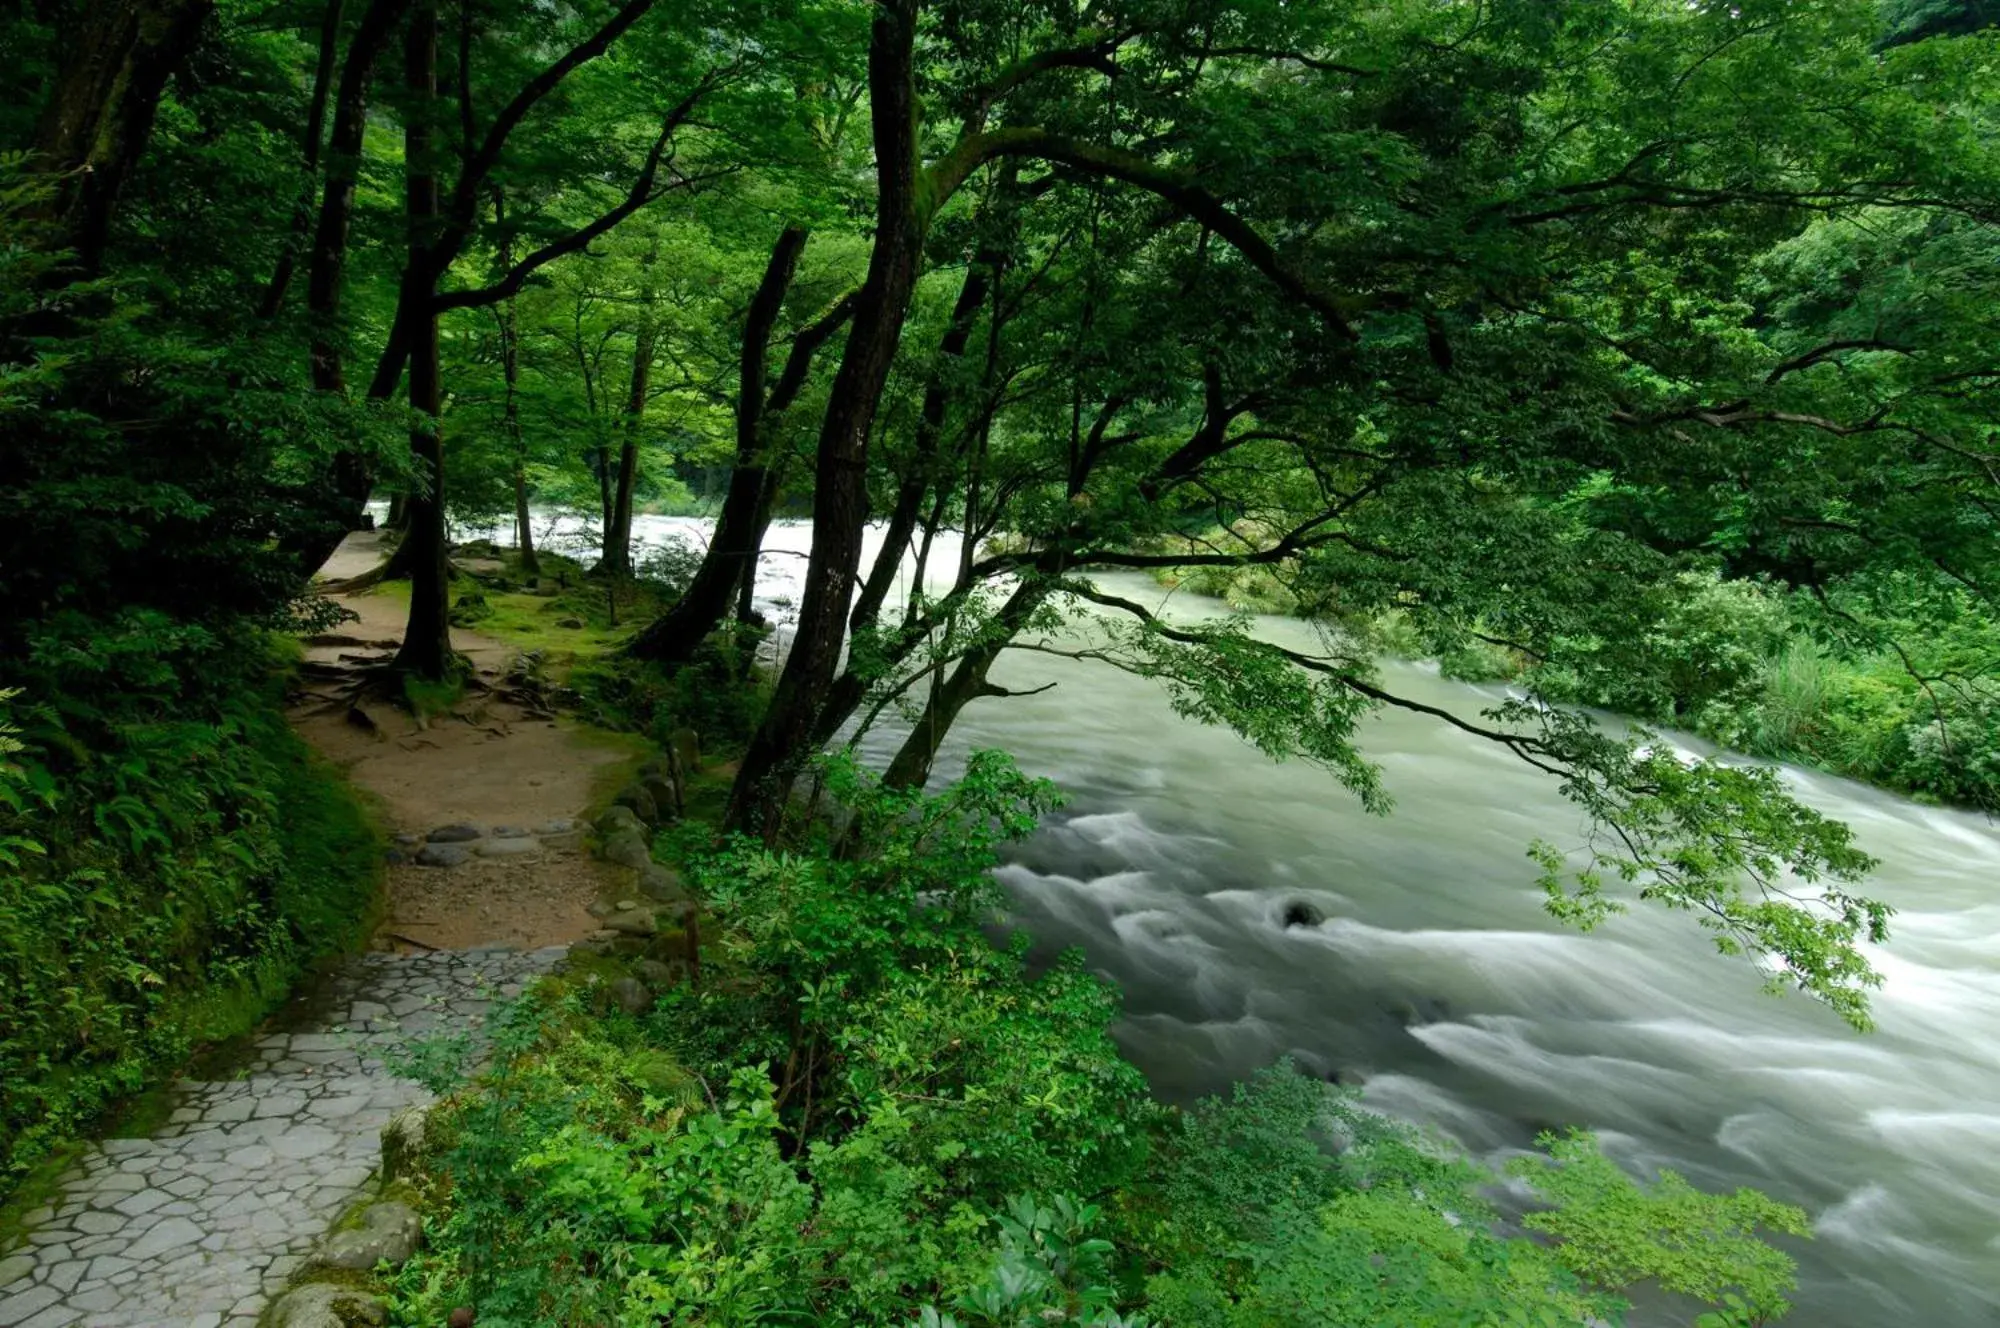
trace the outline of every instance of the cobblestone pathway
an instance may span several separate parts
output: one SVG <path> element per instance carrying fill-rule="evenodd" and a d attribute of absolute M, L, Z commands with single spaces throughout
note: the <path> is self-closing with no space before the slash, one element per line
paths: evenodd
<path fill-rule="evenodd" d="M 379 1130 L 393 1113 L 421 1099 L 422 1090 L 388 1072 L 380 1059 L 386 1046 L 435 1031 L 478 1031 L 493 1003 L 556 963 L 564 949 L 528 951 L 480 949 L 409 956 L 371 954 L 354 958 L 321 989 L 298 1029 L 263 1035 L 237 1078 L 181 1081 L 169 1123 L 150 1138 L 104 1140 L 67 1176 L 53 1204 L 29 1215 L 26 1244 L 0 1255 L 0 1328 L 206 1328 L 254 1324 L 270 1297 L 280 1291 L 368 1180 L 379 1162 Z"/>

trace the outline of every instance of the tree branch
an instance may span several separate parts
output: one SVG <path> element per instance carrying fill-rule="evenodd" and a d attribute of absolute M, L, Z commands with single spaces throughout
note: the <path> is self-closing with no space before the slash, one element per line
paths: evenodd
<path fill-rule="evenodd" d="M 652 6 L 655 0 L 629 0 L 588 38 L 577 44 L 531 79 L 497 115 L 477 149 L 467 161 L 454 188 L 451 204 L 445 211 L 457 239 L 439 247 L 451 249 L 444 259 L 447 266 L 475 220 L 479 191 L 487 175 L 497 166 L 508 137 L 536 104 L 556 88 L 573 70 L 603 54 L 617 38 L 632 27 Z"/>
<path fill-rule="evenodd" d="M 639 174 L 624 199 L 593 221 L 528 254 L 497 281 L 487 286 L 443 293 L 434 298 L 439 312 L 494 304 L 517 293 L 529 275 L 551 261 L 583 249 L 649 203 L 687 183 L 684 179 L 655 194 L 653 187 L 673 136 L 700 100 L 712 87 L 719 71 L 711 70 L 688 96 L 670 110 Z"/>
<path fill-rule="evenodd" d="M 1084 172 L 1134 185 L 1167 201 L 1227 242 L 1287 295 L 1312 309 L 1341 340 L 1351 343 L 1359 339 L 1341 302 L 1315 290 L 1287 267 L 1267 240 L 1213 195 L 1194 182 L 1194 176 L 1121 149 L 1077 141 L 1038 127 L 1017 127 L 966 135 L 927 171 L 925 180 L 929 208 L 935 213 L 982 163 L 1001 157 L 1020 156 L 1065 165 Z"/>

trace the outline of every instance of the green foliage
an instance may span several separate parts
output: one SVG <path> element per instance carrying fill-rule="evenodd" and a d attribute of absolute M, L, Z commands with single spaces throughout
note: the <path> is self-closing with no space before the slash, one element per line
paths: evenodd
<path fill-rule="evenodd" d="M 1109 1260 L 1115 1249 L 1113 1242 L 1091 1234 L 1101 1215 L 1099 1208 L 1059 1195 L 1046 1206 L 1027 1196 L 1010 1196 L 1004 1213 L 997 1216 L 999 1250 L 984 1280 L 963 1294 L 956 1303 L 963 1318 L 926 1305 L 917 1321 L 917 1328 L 1039 1328 L 1043 1325 L 1075 1325 L 1079 1328 L 1148 1328 L 1148 1319 L 1117 1312 Z"/>
<path fill-rule="evenodd" d="M 1797 1237 L 1810 1236 L 1810 1223 L 1804 1211 L 1745 1188 L 1730 1195 L 1706 1195 L 1669 1170 L 1650 1186 L 1636 1183 L 1602 1155 L 1589 1135 L 1574 1131 L 1566 1136 L 1543 1135 L 1540 1142 L 1548 1157 L 1522 1159 L 1511 1165 L 1508 1173 L 1526 1180 L 1553 1209 L 1529 1214 L 1524 1225 L 1557 1239 L 1554 1256 L 1579 1277 L 1598 1286 L 1627 1286 L 1649 1281 L 1667 1291 L 1747 1309 L 1753 1324 L 1776 1319 L 1789 1307 L 1783 1293 L 1795 1284 L 1795 1264 L 1788 1255 L 1757 1238 L 1760 1229 Z"/>
<path fill-rule="evenodd" d="M 1850 893 L 1839 883 L 1856 881 L 1875 864 L 1853 844 L 1852 831 L 1786 795 L 1773 768 L 1724 764 L 1711 758 L 1687 759 L 1643 728 L 1622 739 L 1610 737 L 1578 714 L 1514 701 L 1489 713 L 1498 721 L 1538 729 L 1533 750 L 1563 774 L 1563 793 L 1590 815 L 1590 831 L 1574 862 L 1548 840 L 1531 847 L 1551 914 L 1586 928 L 1623 906 L 1603 893 L 1607 876 L 1637 885 L 1639 898 L 1694 913 L 1724 954 L 1768 956 L 1777 966 L 1765 985 L 1774 992 L 1795 988 L 1827 1003 L 1858 1029 L 1870 1026 L 1865 995 L 1882 981 L 1856 943 L 1883 941 L 1891 910 L 1882 902 Z"/>
<path fill-rule="evenodd" d="M 641 1017 L 614 1012 L 582 974 L 548 981 L 502 1015 L 489 1064 L 464 1080 L 462 1047 L 434 1044 L 411 1062 L 443 1093 L 426 1192 L 432 1241 L 398 1276 L 396 1321 L 429 1325 L 463 1303 L 502 1328 L 558 1322 L 705 1325 L 841 1323 L 896 1328 L 1145 1328 L 1261 1328 L 1349 1323 L 1526 1328 L 1621 1320 L 1620 1289 L 1645 1282 L 1708 1298 L 1751 1295 L 1761 1314 L 1779 1311 L 1790 1262 L 1754 1241 L 1756 1225 L 1796 1231 L 1794 1211 L 1747 1194 L 1718 1200 L 1671 1182 L 1635 1188 L 1580 1135 L 1557 1142 L 1532 1176 L 1552 1207 L 1529 1218 L 1562 1244 L 1507 1236 L 1484 1194 L 1500 1179 L 1456 1152 L 1359 1107 L 1349 1095 L 1282 1065 L 1183 1113 L 1157 1106 L 1107 1037 L 1116 1002 L 1072 957 L 1033 975 L 1017 946 L 988 941 L 994 847 L 1028 830 L 1051 793 L 995 753 L 979 753 L 962 783 L 933 798 L 886 791 L 844 761 L 821 774 L 841 813 L 826 839 L 791 853 L 689 834 L 680 845 L 710 915 L 702 985 L 670 989 Z"/>
<path fill-rule="evenodd" d="M 9 993 L 0 1048 L 0 1184 L 12 1185 L 32 1163 L 183 1060 L 193 1047 L 246 1029 L 283 995 L 308 962 L 356 943 L 370 925 L 379 877 L 379 839 L 338 777 L 311 758 L 283 722 L 268 656 L 253 637 L 233 644 L 178 641 L 128 622 L 123 640 L 100 639 L 95 652 L 112 678 L 80 679 L 60 691 L 45 673 L 5 702 L 17 732 L 0 790 L 0 981 Z"/>

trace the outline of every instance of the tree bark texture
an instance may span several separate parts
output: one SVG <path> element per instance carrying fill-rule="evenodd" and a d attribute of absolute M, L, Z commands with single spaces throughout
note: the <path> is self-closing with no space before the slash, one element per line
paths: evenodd
<path fill-rule="evenodd" d="M 75 254 L 75 274 L 87 278 L 99 272 L 120 191 L 145 149 L 167 82 L 195 47 L 201 28 L 214 9 L 213 0 L 118 0 L 90 5 L 74 30 L 66 34 L 68 51 L 37 132 L 37 168 L 61 177 L 55 208 L 67 246 Z"/>
<path fill-rule="evenodd" d="M 307 258 L 308 360 L 314 389 L 343 396 L 347 393 L 339 318 L 343 282 L 365 130 L 369 86 L 377 60 L 409 7 L 411 0 L 370 0 L 350 41 L 333 102 L 332 122 L 325 152 L 325 176 Z M 327 511 L 310 529 L 299 533 L 285 544 L 307 575 L 325 563 L 349 532 L 358 527 L 375 480 L 369 460 L 356 448 L 344 447 L 335 452 L 329 467 Z"/>
<path fill-rule="evenodd" d="M 281 242 L 279 255 L 257 312 L 260 318 L 273 318 L 281 310 L 296 267 L 298 253 L 312 228 L 314 196 L 318 183 L 327 108 L 332 86 L 344 9 L 343 0 L 327 0 L 323 7 L 319 45 L 306 123 L 302 136 L 301 181 L 288 232 Z"/>
<path fill-rule="evenodd" d="M 410 17 L 405 46 L 405 74 L 410 106 L 405 127 L 407 252 L 403 298 L 414 317 L 410 362 L 410 405 L 425 417 L 410 433 L 418 487 L 408 498 L 410 525 L 404 541 L 412 584 L 410 612 L 404 638 L 394 662 L 397 669 L 427 680 L 443 681 L 452 664 L 448 614 L 448 576 L 444 510 L 444 468 L 439 423 L 441 404 L 438 315 L 429 298 L 432 264 L 431 247 L 440 198 L 433 159 L 432 122 L 436 99 L 437 14 L 435 0 L 419 0 Z"/>
<path fill-rule="evenodd" d="M 868 512 L 867 449 L 872 425 L 896 350 L 919 268 L 927 214 L 917 188 L 916 129 L 918 110 L 913 71 L 916 0 L 882 0 L 874 9 L 869 54 L 870 111 L 878 180 L 877 227 L 867 277 L 854 305 L 853 320 L 820 434 L 815 467 L 814 536 L 796 633 L 767 713 L 743 758 L 724 822 L 728 827 L 774 836 L 794 777 L 811 753 L 817 713 L 840 660 Z"/>
<path fill-rule="evenodd" d="M 935 478 L 935 461 L 956 384 L 954 380 L 990 283 L 1006 258 L 1003 250 L 982 248 L 969 268 L 939 346 L 938 358 L 926 387 L 909 464 L 903 473 L 887 524 L 884 542 L 855 602 L 849 628 L 856 633 L 874 625 L 901 566 L 902 554 L 917 526 L 925 496 Z"/>
<path fill-rule="evenodd" d="M 643 263 L 644 271 L 641 292 L 641 320 L 636 336 L 626 404 L 622 422 L 622 437 L 611 509 L 606 527 L 600 569 L 615 582 L 628 579 L 632 576 L 631 537 L 639 445 L 650 386 L 650 377 L 658 340 L 652 267 L 657 260 L 657 240 Z"/>
<path fill-rule="evenodd" d="M 648 627 L 634 643 L 633 654 L 671 666 L 683 665 L 729 613 L 732 597 L 754 564 L 763 529 L 757 519 L 768 478 L 764 423 L 768 411 L 765 386 L 769 344 L 808 234 L 803 227 L 789 225 L 777 240 L 748 310 L 740 356 L 734 467 L 709 548 L 693 579 L 674 606 Z"/>
<path fill-rule="evenodd" d="M 990 633 L 958 660 L 947 678 L 931 689 L 924 709 L 884 774 L 884 787 L 901 790 L 921 790 L 929 778 L 939 750 L 953 723 L 968 704 L 982 697 L 1008 695 L 988 682 L 990 667 L 1049 594 L 1048 583 L 1036 576 L 1021 581 L 997 614 Z"/>

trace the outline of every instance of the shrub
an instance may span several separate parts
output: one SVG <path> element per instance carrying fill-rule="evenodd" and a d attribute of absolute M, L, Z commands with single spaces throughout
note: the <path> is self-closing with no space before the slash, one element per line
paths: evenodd
<path fill-rule="evenodd" d="M 1183 1113 L 1157 1106 L 1108 1037 L 1116 1000 L 1072 955 L 1034 974 L 1021 944 L 989 941 L 996 844 L 1027 831 L 1052 792 L 991 752 L 974 755 L 964 782 L 935 797 L 890 793 L 844 762 L 823 769 L 834 822 L 792 853 L 689 837 L 679 845 L 714 917 L 701 988 L 670 991 L 646 1015 L 598 1014 L 587 977 L 551 979 L 502 1018 L 492 1063 L 471 1083 L 438 1071 L 445 1145 L 426 1186 L 436 1240 L 399 1275 L 397 1319 L 426 1326 L 471 1303 L 483 1328 L 565 1323 L 873 1325 L 882 1328 L 1266 1328 L 1334 1324 L 1539 1325 L 1619 1320 L 1619 1289 L 1641 1279 L 1708 1297 L 1744 1294 L 1762 1317 L 1780 1312 L 1791 1263 L 1754 1239 L 1758 1224 L 1798 1231 L 1803 1215 L 1758 1196 L 1706 1197 L 1671 1177 L 1642 1189 L 1597 1155 L 1585 1135 L 1551 1142 L 1552 1158 L 1521 1173 L 1551 1205 L 1526 1219 L 1562 1244 L 1509 1236 L 1485 1194 L 1500 1178 L 1451 1149 L 1362 1109 L 1346 1093 L 1282 1065 Z"/>

